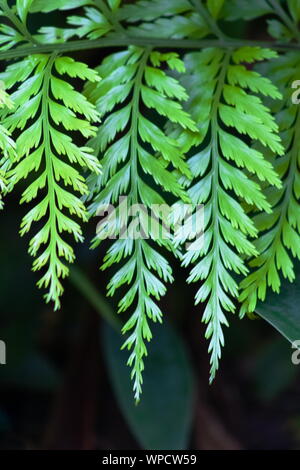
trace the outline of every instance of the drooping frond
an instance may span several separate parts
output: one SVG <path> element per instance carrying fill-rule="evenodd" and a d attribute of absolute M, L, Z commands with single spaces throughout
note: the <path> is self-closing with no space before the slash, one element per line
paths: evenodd
<path fill-rule="evenodd" d="M 0 124 L 0 209 L 4 208 L 3 207 L 2 195 L 7 191 L 7 185 L 6 174 L 9 168 L 10 168 L 15 157 L 15 144 L 13 140 L 12 140 L 8 131 L 4 126 Z M 9 96 L 4 89 L 4 83 L 0 81 L 0 110 L 4 108 L 11 109 L 13 108 L 13 104 Z"/>
<path fill-rule="evenodd" d="M 296 96 L 293 104 L 292 97 L 296 93 L 292 86 L 300 75 L 300 62 L 298 53 L 289 53 L 273 63 L 267 64 L 266 70 L 280 89 L 284 97 L 278 106 L 273 104 L 272 109 L 277 118 L 285 150 L 284 155 L 276 160 L 276 169 L 283 183 L 282 188 L 275 189 L 270 187 L 266 188 L 265 193 L 271 203 L 273 210 L 271 214 L 258 214 L 253 218 L 261 234 L 256 243 L 256 247 L 260 254 L 249 263 L 253 271 L 241 284 L 242 292 L 240 298 L 242 303 L 241 316 L 254 311 L 258 300 L 265 300 L 268 286 L 275 292 L 279 293 L 281 284 L 280 273 L 292 282 L 295 278 L 292 257 L 300 258 L 300 159 L 299 146 L 300 118 L 299 101 Z"/>
<path fill-rule="evenodd" d="M 171 266 L 157 248 L 162 247 L 172 251 L 172 245 L 169 237 L 155 231 L 152 224 L 154 219 L 161 229 L 164 223 L 163 205 L 165 201 L 159 189 L 185 201 L 189 199 L 171 171 L 174 167 L 189 178 L 191 174 L 177 141 L 167 136 L 157 123 L 158 119 L 167 119 L 192 132 L 198 131 L 189 114 L 182 109 L 180 102 L 187 98 L 184 88 L 173 78 L 159 68 L 161 63 L 165 63 L 172 69 L 183 70 L 183 64 L 175 53 L 162 54 L 152 50 L 133 47 L 125 51 L 117 53 L 106 58 L 98 70 L 103 79 L 99 84 L 87 86 L 86 93 L 90 100 L 95 103 L 98 111 L 104 119 L 95 138 L 90 142 L 98 154 L 103 155 L 101 162 L 104 170 L 102 175 L 90 178 L 90 188 L 94 195 L 90 210 L 95 215 L 99 214 L 99 208 L 112 204 L 117 205 L 120 211 L 117 218 L 108 216 L 104 223 L 100 223 L 93 247 L 98 245 L 103 238 L 113 237 L 117 239 L 112 245 L 105 257 L 102 269 L 118 264 L 123 260 L 122 267 L 116 266 L 116 272 L 108 286 L 108 294 L 113 295 L 118 288 L 125 285 L 129 286 L 119 304 L 119 312 L 124 312 L 132 306 L 133 313 L 123 328 L 123 333 L 131 332 L 123 347 L 132 351 L 128 363 L 132 368 L 132 375 L 136 400 L 140 397 L 144 364 L 144 357 L 147 353 L 145 342 L 152 338 L 148 320 L 161 321 L 162 313 L 152 298 L 158 300 L 166 291 L 164 283 L 172 280 Z M 126 205 L 135 211 L 123 215 L 121 196 L 127 196 Z M 160 206 L 155 213 L 149 213 L 156 205 Z"/>
<path fill-rule="evenodd" d="M 33 264 L 33 270 L 46 269 L 37 286 L 47 288 L 46 301 L 53 300 L 56 309 L 60 306 L 59 298 L 63 290 L 60 280 L 68 274 L 68 268 L 62 260 L 73 263 L 74 257 L 73 249 L 62 237 L 63 231 L 73 235 L 77 242 L 83 239 L 80 226 L 73 217 L 86 221 L 87 217 L 86 210 L 81 200 L 74 192 L 82 195 L 88 193 L 84 178 L 78 170 L 80 167 L 99 174 L 99 165 L 90 148 L 76 146 L 68 132 L 77 132 L 87 139 L 94 134 L 95 129 L 90 122 L 99 120 L 99 116 L 92 104 L 69 83 L 63 76 L 78 77 L 84 80 L 99 81 L 98 75 L 84 64 L 67 57 L 58 57 L 54 55 L 34 55 L 8 66 L 1 76 L 7 88 L 13 90 L 12 97 L 14 108 L 2 111 L 3 123 L 9 132 L 22 131 L 16 141 L 17 153 L 13 166 L 7 175 L 11 189 L 22 179 L 34 178 L 23 193 L 21 203 L 31 203 L 32 207 L 23 219 L 20 232 L 22 236 L 29 231 L 34 222 L 39 222 L 40 229 L 30 242 L 29 253 L 36 258 Z M 39 201 L 35 202 L 40 192 Z"/>
<path fill-rule="evenodd" d="M 7 0 L 2 0 L 0 3 L 0 18 L 1 22 L 0 27 L 0 51 L 8 50 L 17 45 L 19 45 L 26 41 L 26 39 L 24 36 L 24 30 L 20 31 L 20 29 L 14 26 L 16 23 L 22 27 L 22 22 L 25 22 L 29 9 L 32 0 L 16 0 L 16 11 L 14 12 L 8 5 Z M 12 24 L 5 24 L 2 19 L 9 19 Z"/>
<path fill-rule="evenodd" d="M 126 21 L 129 25 L 128 30 L 131 35 L 155 37 L 174 37 L 178 38 L 185 37 L 200 38 L 206 36 L 210 31 L 207 24 L 201 15 L 196 11 L 192 2 L 188 0 L 172 0 L 172 2 L 165 0 L 140 0 L 133 4 L 124 5 L 118 13 L 118 18 Z"/>
<path fill-rule="evenodd" d="M 189 160 L 191 172 L 196 180 L 188 192 L 194 204 L 204 204 L 205 221 L 204 226 L 204 244 L 202 249 L 187 251 L 183 259 L 183 265 L 195 264 L 187 282 L 202 282 L 196 296 L 196 304 L 207 302 L 202 320 L 207 324 L 206 337 L 210 339 L 209 350 L 211 357 L 211 381 L 214 377 L 218 366 L 224 340 L 222 326 L 227 325 L 226 312 L 235 312 L 239 292 L 236 275 L 244 275 L 248 272 L 244 260 L 245 256 L 257 256 L 258 251 L 249 239 L 257 236 L 257 229 L 243 207 L 243 201 L 249 204 L 254 204 L 260 210 L 269 213 L 271 208 L 258 183 L 250 176 L 256 176 L 258 180 L 280 187 L 281 183 L 271 163 L 265 160 L 262 152 L 254 149 L 248 144 L 250 140 L 258 141 L 265 148 L 276 154 L 283 154 L 283 148 L 277 133 L 277 124 L 268 109 L 257 95 L 259 93 L 277 100 L 281 95 L 269 80 L 246 68 L 240 63 L 272 58 L 276 56 L 275 52 L 265 49 L 243 47 L 233 52 L 216 49 L 208 49 L 186 55 L 185 61 L 188 73 L 183 81 L 190 96 L 187 108 L 198 125 L 202 139 L 196 153 Z"/>

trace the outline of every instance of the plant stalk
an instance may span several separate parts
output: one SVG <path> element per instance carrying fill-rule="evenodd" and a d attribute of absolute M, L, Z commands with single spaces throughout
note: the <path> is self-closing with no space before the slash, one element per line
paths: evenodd
<path fill-rule="evenodd" d="M 151 46 L 155 48 L 170 49 L 201 49 L 211 47 L 217 47 L 225 49 L 243 47 L 245 46 L 270 48 L 276 50 L 296 50 L 300 51 L 300 43 L 281 43 L 270 41 L 260 41 L 242 40 L 226 39 L 222 40 L 216 39 L 191 40 L 185 39 L 174 39 L 124 36 L 115 36 L 108 38 L 103 38 L 96 40 L 77 40 L 61 43 L 39 44 L 28 46 L 22 46 L 9 50 L 0 52 L 0 60 L 7 60 L 34 54 L 49 53 L 55 52 L 60 53 L 72 52 L 113 47 L 118 48 L 123 48 L 130 45 L 143 46 Z"/>
<path fill-rule="evenodd" d="M 99 290 L 95 288 L 86 275 L 77 267 L 72 266 L 70 270 L 70 274 L 69 278 L 71 282 L 74 286 L 87 300 L 95 309 L 99 314 L 113 329 L 119 333 L 121 333 L 122 324 L 106 299 L 100 294 Z"/>

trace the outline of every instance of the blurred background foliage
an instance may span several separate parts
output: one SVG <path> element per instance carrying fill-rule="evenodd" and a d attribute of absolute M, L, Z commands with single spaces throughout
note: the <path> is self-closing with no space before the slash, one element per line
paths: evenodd
<path fill-rule="evenodd" d="M 162 302 L 166 323 L 156 328 L 146 364 L 143 400 L 138 406 L 134 404 L 123 353 L 119 348 L 121 341 L 118 331 L 118 321 L 105 322 L 102 317 L 114 318 L 115 302 L 103 300 L 108 275 L 97 270 L 105 251 L 105 244 L 96 252 L 89 251 L 89 241 L 94 233 L 96 222 L 92 221 L 86 228 L 86 243 L 77 248 L 79 272 L 74 270 L 66 288 L 61 311 L 53 312 L 51 306 L 45 305 L 35 285 L 35 275 L 30 271 L 31 259 L 27 254 L 26 239 L 19 239 L 18 230 L 21 214 L 17 195 L 10 195 L 6 200 L 5 210 L 1 215 L 0 248 L 1 265 L 0 276 L 0 339 L 5 341 L 7 346 L 7 365 L 0 365 L 0 449 L 272 449 L 300 449 L 300 368 L 291 363 L 292 346 L 287 339 L 297 339 L 300 295 L 299 282 L 291 286 L 285 285 L 281 295 L 269 297 L 267 304 L 259 306 L 258 313 L 268 321 L 231 318 L 231 328 L 226 331 L 226 343 L 221 369 L 213 386 L 208 385 L 208 359 L 201 316 L 201 308 L 193 305 L 194 290 L 185 283 L 186 271 L 175 265 L 175 281 Z M 239 21 L 231 25 L 230 36 L 262 39 L 266 37 L 264 20 L 245 23 Z M 107 50 L 84 52 L 75 56 L 91 65 L 99 65 Z M 37 28 L 42 24 L 43 16 L 33 15 L 31 27 Z M 52 20 L 57 24 L 64 19 L 54 13 Z"/>

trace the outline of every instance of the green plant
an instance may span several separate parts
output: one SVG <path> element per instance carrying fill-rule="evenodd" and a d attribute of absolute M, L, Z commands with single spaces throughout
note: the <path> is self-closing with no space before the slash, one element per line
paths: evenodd
<path fill-rule="evenodd" d="M 10 162 L 14 159 L 15 155 L 15 150 L 16 146 L 14 142 L 11 138 L 9 132 L 4 126 L 0 125 L 0 150 L 3 157 L 3 165 L 0 171 L 0 209 L 4 208 L 3 207 L 3 202 L 1 197 L 7 190 L 7 182 L 5 176 L 10 166 Z M 13 103 L 4 89 L 4 83 L 0 81 L 0 108 L 13 109 Z"/>
<path fill-rule="evenodd" d="M 300 215 L 299 132 L 299 107 L 291 102 L 293 80 L 300 78 L 299 33 L 300 8 L 297 1 L 255 0 L 250 3 L 245 0 L 143 0 L 123 3 L 119 0 L 18 0 L 14 3 L 0 0 L 0 13 L 3 19 L 0 38 L 0 59 L 12 61 L 0 75 L 10 97 L 0 88 L 0 147 L 2 154 L 0 180 L 1 192 L 17 191 L 17 183 L 25 179 L 27 185 L 20 200 L 32 206 L 21 222 L 21 236 L 30 231 L 34 222 L 38 222 L 39 230 L 30 241 L 29 252 L 35 259 L 32 269 L 44 272 L 37 286 L 47 288 L 45 298 L 59 308 L 63 290 L 61 279 L 69 274 L 68 264 L 74 261 L 73 247 L 61 237 L 64 231 L 74 236 L 75 241 L 83 241 L 82 228 L 77 221 L 86 222 L 104 204 L 116 204 L 121 196 L 127 196 L 130 205 L 141 204 L 148 208 L 166 201 L 188 203 L 194 206 L 204 204 L 205 243 L 202 248 L 185 251 L 176 239 L 160 237 L 151 232 L 148 240 L 119 237 L 132 218 L 113 220 L 109 216 L 101 230 L 117 238 L 109 248 L 101 269 L 115 266 L 115 273 L 108 285 L 108 296 L 124 285 L 126 290 L 119 304 L 119 312 L 131 311 L 123 328 L 126 339 L 123 347 L 130 350 L 128 363 L 131 367 L 136 401 L 140 398 L 146 346 L 152 335 L 149 321 L 162 322 L 162 313 L 157 303 L 166 290 L 165 284 L 174 280 L 167 251 L 181 258 L 183 266 L 193 265 L 188 281 L 199 285 L 195 303 L 205 303 L 204 320 L 211 356 L 211 381 L 215 376 L 224 342 L 223 325 L 228 325 L 227 314 L 239 311 L 241 316 L 255 312 L 257 300 L 265 300 L 267 287 L 279 292 L 281 275 L 294 281 L 293 258 L 299 258 Z M 232 20 L 247 20 L 268 15 L 268 30 L 274 41 L 252 41 L 230 38 L 224 32 Z M 65 54 L 98 48 L 118 48 L 117 52 L 109 53 L 95 70 Z M 67 11 L 65 27 L 47 26 L 47 14 L 42 17 L 43 26 L 37 31 L 28 28 L 28 16 L 59 10 Z M 86 82 L 83 90 L 76 91 L 74 77 Z M 91 247 L 96 248 L 103 238 L 97 233 Z M 163 215 L 157 212 L 156 219 L 163 225 Z M 145 215 L 143 225 L 149 222 Z"/>

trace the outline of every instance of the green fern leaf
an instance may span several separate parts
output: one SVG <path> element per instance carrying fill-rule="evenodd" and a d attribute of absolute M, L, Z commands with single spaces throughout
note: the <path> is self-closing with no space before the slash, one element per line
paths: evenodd
<path fill-rule="evenodd" d="M 240 62 L 250 61 L 276 56 L 270 50 L 243 48 L 230 53 L 214 49 L 206 49 L 201 52 L 188 54 L 185 61 L 188 73 L 183 82 L 190 94 L 188 108 L 193 118 L 199 125 L 202 143 L 197 152 L 189 161 L 192 174 L 199 180 L 189 189 L 189 194 L 194 204 L 204 204 L 204 245 L 200 250 L 192 249 L 186 252 L 183 258 L 183 265 L 195 264 L 188 279 L 189 282 L 204 281 L 196 295 L 196 304 L 207 302 L 202 320 L 207 324 L 206 337 L 210 340 L 209 349 L 211 356 L 211 381 L 215 376 L 221 354 L 221 347 L 224 343 L 223 326 L 227 325 L 226 312 L 236 312 L 235 302 L 239 295 L 239 289 L 233 273 L 244 275 L 248 272 L 244 260 L 244 256 L 255 256 L 259 253 L 249 239 L 257 236 L 257 229 L 241 203 L 255 204 L 261 211 L 270 212 L 271 207 L 260 187 L 247 173 L 254 175 L 261 181 L 280 187 L 281 183 L 270 162 L 266 161 L 261 151 L 252 149 L 248 144 L 245 136 L 260 142 L 263 146 L 278 154 L 283 154 L 283 148 L 277 133 L 277 126 L 269 111 L 257 96 L 252 95 L 251 91 L 258 92 L 279 99 L 280 94 L 270 81 L 262 77 L 257 73 L 246 69 Z M 233 135 L 232 130 L 238 131 L 238 135 Z"/>
<path fill-rule="evenodd" d="M 300 258 L 300 247 L 299 202 L 300 193 L 299 188 L 300 175 L 299 170 L 299 152 L 298 148 L 300 119 L 299 106 L 291 102 L 291 96 L 293 92 L 292 83 L 299 77 L 300 67 L 298 53 L 289 53 L 275 62 L 267 65 L 266 70 L 282 91 L 284 98 L 280 106 L 272 106 L 273 111 L 277 113 L 283 143 L 286 149 L 284 155 L 276 160 L 276 169 L 283 183 L 283 187 L 275 190 L 268 187 L 264 190 L 273 207 L 273 212 L 269 214 L 257 214 L 254 218 L 256 225 L 262 234 L 256 243 L 260 255 L 250 262 L 251 272 L 247 278 L 243 280 L 241 284 L 242 292 L 240 298 L 242 303 L 241 314 L 254 312 L 258 300 L 265 300 L 268 286 L 275 292 L 279 293 L 281 284 L 280 273 L 291 281 L 295 280 L 292 257 Z"/>
<path fill-rule="evenodd" d="M 85 10 L 85 16 L 72 16 L 68 17 L 68 22 L 71 26 L 76 27 L 73 31 L 79 38 L 86 36 L 91 39 L 96 39 L 104 35 L 111 30 L 111 26 L 109 22 L 106 18 L 100 11 L 95 8 L 87 7 Z"/>
<path fill-rule="evenodd" d="M 9 66 L 1 75 L 8 89 L 13 89 L 12 98 L 15 106 L 13 110 L 4 110 L 2 116 L 5 127 L 11 132 L 17 129 L 23 130 L 16 141 L 17 153 L 13 166 L 7 174 L 11 188 L 31 174 L 34 178 L 23 193 L 21 203 L 34 201 L 40 192 L 44 193 L 40 202 L 36 203 L 23 219 L 20 232 L 22 236 L 29 231 L 34 222 L 44 222 L 38 233 L 30 240 L 29 253 L 36 258 L 33 264 L 33 271 L 46 269 L 37 286 L 47 288 L 46 301 L 53 301 L 57 309 L 60 304 L 59 299 L 63 291 L 60 279 L 68 275 L 68 267 L 61 261 L 73 262 L 74 256 L 72 247 L 62 239 L 61 233 L 67 232 L 73 235 L 77 242 L 83 239 L 80 225 L 69 217 L 66 212 L 83 220 L 88 220 L 86 210 L 81 200 L 71 190 L 83 195 L 87 193 L 87 187 L 84 179 L 76 167 L 85 168 L 92 172 L 99 173 L 99 165 L 90 148 L 75 145 L 71 137 L 63 130 L 77 131 L 87 138 L 95 134 L 95 129 L 89 121 L 100 119 L 94 107 L 63 78 L 57 77 L 65 74 L 85 80 L 99 81 L 98 75 L 84 64 L 67 57 L 58 57 L 54 55 L 35 55 Z M 83 114 L 84 118 L 77 117 L 76 112 Z"/>
<path fill-rule="evenodd" d="M 97 214 L 100 207 L 104 204 L 116 204 L 121 196 L 128 196 L 127 205 L 143 204 L 145 208 L 152 208 L 154 204 L 166 203 L 159 192 L 148 185 L 146 176 L 151 177 L 157 185 L 177 198 L 187 201 L 187 195 L 178 182 L 174 173 L 168 169 L 170 165 L 189 177 L 190 172 L 177 142 L 166 135 L 151 116 L 154 109 L 159 116 L 180 125 L 182 130 L 187 129 L 191 132 L 197 132 L 195 124 L 176 99 L 175 94 L 180 100 L 188 98 L 184 88 L 174 79 L 158 68 L 164 62 L 173 69 L 182 70 L 183 65 L 175 53 L 163 54 L 146 49 L 133 48 L 120 52 L 106 58 L 98 70 L 103 79 L 99 84 L 86 86 L 86 93 L 90 100 L 95 103 L 98 111 L 104 120 L 91 144 L 103 157 L 101 162 L 104 170 L 102 176 L 90 178 L 90 189 L 95 194 L 90 209 L 92 214 Z M 142 388 L 142 374 L 144 367 L 144 358 L 147 353 L 146 342 L 151 339 L 150 321 L 162 321 L 162 313 L 152 298 L 159 300 L 166 290 L 164 283 L 173 280 L 170 266 L 166 260 L 158 251 L 158 245 L 173 251 L 171 240 L 162 236 L 158 237 L 150 230 L 148 239 L 132 238 L 134 231 L 149 230 L 149 215 L 142 211 L 139 215 L 139 227 L 135 224 L 136 218 L 132 215 L 124 218 L 120 215 L 117 221 L 109 217 L 101 224 L 92 247 L 98 246 L 102 238 L 113 236 L 118 238 L 113 244 L 106 255 L 102 269 L 119 263 L 124 259 L 124 264 L 117 271 L 108 285 L 108 295 L 113 295 L 118 288 L 124 285 L 129 285 L 126 293 L 119 303 L 119 312 L 123 312 L 133 307 L 133 312 L 123 329 L 123 334 L 130 333 L 122 347 L 132 350 L 128 362 L 132 369 L 135 397 L 139 401 Z M 129 237 L 121 237 L 125 226 L 128 227 Z M 157 214 L 159 226 L 163 225 L 162 214 Z"/>

